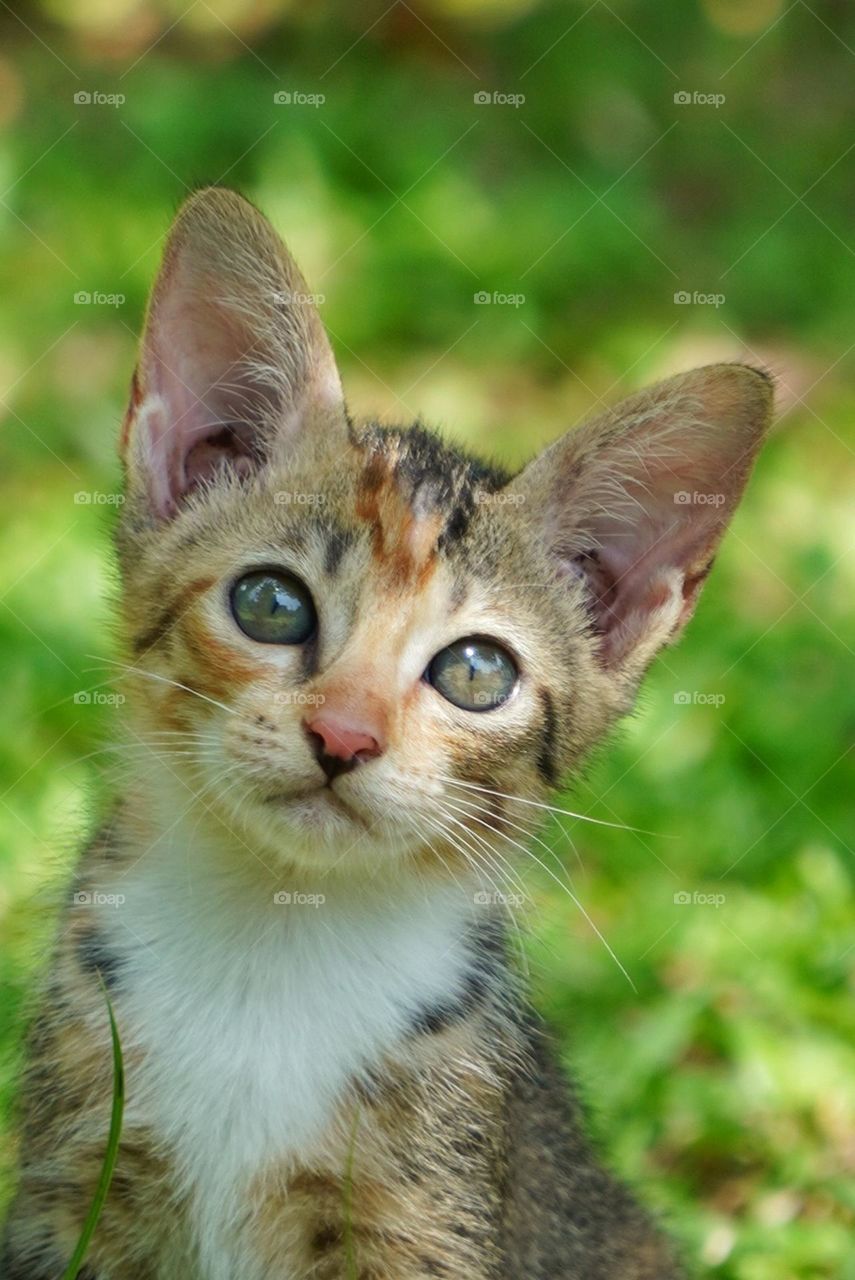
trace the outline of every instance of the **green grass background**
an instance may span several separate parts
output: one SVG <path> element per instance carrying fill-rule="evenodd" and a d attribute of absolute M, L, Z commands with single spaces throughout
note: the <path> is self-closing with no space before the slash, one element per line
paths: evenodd
<path fill-rule="evenodd" d="M 848 105 L 855 68 L 855 13 L 835 1 L 715 0 L 677 5 L 632 1 L 439 0 L 301 5 L 262 0 L 50 0 L 0 13 L 0 874 L 2 1113 L 9 1116 L 25 1006 L 52 930 L 53 898 L 106 791 L 95 752 L 109 739 L 111 708 L 73 699 L 105 676 L 90 655 L 112 656 L 110 506 L 75 503 L 75 493 L 116 491 L 115 445 L 141 314 L 168 221 L 187 187 L 223 179 L 257 200 L 284 233 L 318 293 L 354 410 L 393 420 L 423 416 L 469 444 L 517 462 L 595 407 L 668 372 L 716 358 L 756 358 L 779 375 L 781 415 L 686 639 L 655 666 L 637 713 L 566 798 L 570 808 L 662 834 L 652 837 L 567 820 L 546 832 L 585 906 L 637 984 L 635 993 L 572 903 L 538 870 L 522 870 L 535 902 L 528 953 L 533 985 L 590 1097 L 593 1127 L 612 1159 L 672 1221 L 701 1275 L 730 1280 L 852 1280 L 855 1275 L 855 934 L 852 901 L 853 558 L 851 546 L 855 156 Z M 9 1191 L 15 1151 L 5 1123 L 0 1149 L 3 1194 Z M 124 296 L 117 306 L 74 303 L 79 290 Z M 520 305 L 473 303 L 478 291 L 525 295 Z M 74 103 L 78 92 L 125 95 L 122 105 Z M 677 893 L 724 895 L 721 905 L 674 903 Z M 525 95 L 523 104 L 474 102 L 477 92 Z M 724 295 L 720 303 L 674 303 L 677 292 Z M 325 96 L 321 104 L 273 102 L 281 92 Z M 723 102 L 675 102 L 677 93 L 723 95 Z M 716 696 L 716 701 L 674 702 L 678 692 Z"/>

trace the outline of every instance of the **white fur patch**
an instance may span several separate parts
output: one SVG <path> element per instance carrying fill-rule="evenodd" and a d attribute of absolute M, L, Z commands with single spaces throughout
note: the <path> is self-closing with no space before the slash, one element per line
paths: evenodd
<path fill-rule="evenodd" d="M 466 962 L 462 937 L 472 906 L 472 895 L 455 883 L 427 889 L 412 876 L 409 886 L 399 877 L 393 893 L 381 878 L 358 889 L 319 874 L 313 886 L 302 876 L 299 893 L 323 895 L 323 902 L 275 902 L 272 883 L 248 850 L 203 843 L 189 817 L 179 822 L 106 890 L 124 894 L 122 905 L 102 909 L 101 927 L 108 942 L 124 959 L 122 988 L 117 997 L 117 1015 L 126 1051 L 143 1050 L 143 1065 L 129 1067 L 126 1124 L 150 1126 L 174 1160 L 194 1203 L 195 1231 L 206 1280 L 256 1280 L 252 1265 L 237 1241 L 234 1226 L 247 1206 L 243 1192 L 254 1176 L 277 1160 L 308 1156 L 351 1079 L 396 1044 L 419 1009 L 459 994 Z M 296 893 L 283 876 L 280 891 Z"/>

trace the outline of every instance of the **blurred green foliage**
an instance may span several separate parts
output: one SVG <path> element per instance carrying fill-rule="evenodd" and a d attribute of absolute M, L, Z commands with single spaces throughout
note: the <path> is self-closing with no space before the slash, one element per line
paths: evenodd
<path fill-rule="evenodd" d="M 110 708 L 79 696 L 100 682 L 112 650 L 110 503 L 76 503 L 75 494 L 116 492 L 114 445 L 141 316 L 168 220 L 188 187 L 223 180 L 256 199 L 286 235 L 322 303 L 354 411 L 408 420 L 419 413 L 475 446 L 517 462 L 585 413 L 656 376 L 713 358 L 754 358 L 779 374 L 782 415 L 685 642 L 656 665 L 637 714 L 565 797 L 571 809 L 661 834 L 654 837 L 562 819 L 545 836 L 639 990 L 633 991 L 570 899 L 537 867 L 522 870 L 536 900 L 527 955 L 538 1000 L 555 1021 L 594 1109 L 591 1123 L 614 1161 L 670 1219 L 701 1274 L 732 1280 L 854 1280 L 855 1054 L 851 735 L 854 728 L 851 511 L 855 264 L 850 113 L 855 13 L 835 0 L 786 7 L 780 0 L 709 0 L 699 5 L 467 0 L 361 5 L 135 0 L 48 0 L 23 10 L 0 9 L 0 498 L 5 516 L 0 529 L 0 818 L 3 1110 L 9 1112 L 25 1004 L 50 942 L 56 893 L 108 788 L 97 754 L 110 737 Z M 75 302 L 79 292 L 121 296 L 116 304 Z M 7 1190 L 14 1151 L 8 1137 L 2 1151 Z M 476 304 L 479 291 L 525 299 Z"/>

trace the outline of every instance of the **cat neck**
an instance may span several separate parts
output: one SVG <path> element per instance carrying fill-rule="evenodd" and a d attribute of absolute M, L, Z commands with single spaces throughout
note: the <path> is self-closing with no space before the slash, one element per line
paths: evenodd
<path fill-rule="evenodd" d="M 254 850 L 189 809 L 183 813 L 162 793 L 157 801 L 134 796 L 117 815 L 109 845 L 114 855 L 96 864 L 117 904 L 95 907 L 101 950 L 114 957 L 121 984 L 116 1001 L 130 1062 L 129 1093 L 135 1101 L 129 1124 L 139 1115 L 177 1155 L 182 1180 L 209 1205 L 225 1206 L 244 1176 L 282 1159 L 310 1160 L 353 1081 L 391 1059 L 409 1061 L 412 1038 L 441 1016 L 462 1017 L 500 963 L 480 937 L 489 915 L 471 886 L 453 880 L 378 873 L 372 877 L 309 873 L 259 859 Z"/>
<path fill-rule="evenodd" d="M 140 906 L 145 900 L 183 903 L 188 913 L 182 926 L 182 910 L 174 911 L 177 927 L 190 930 L 198 908 L 205 910 L 207 932 L 218 925 L 226 934 L 245 929 L 254 934 L 261 919 L 298 918 L 304 923 L 288 927 L 303 931 L 345 918 L 375 919 L 381 931 L 384 919 L 393 930 L 398 919 L 408 916 L 414 928 L 420 920 L 427 933 L 433 933 L 432 921 L 442 920 L 449 935 L 460 936 L 483 924 L 486 913 L 483 886 L 474 872 L 455 869 L 454 875 L 440 862 L 390 858 L 386 849 L 379 850 L 375 866 L 367 865 L 364 855 L 355 866 L 349 862 L 347 843 L 343 838 L 341 858 L 333 865 L 310 866 L 304 858 L 291 858 L 286 844 L 276 853 L 253 839 L 252 832 L 233 822 L 224 822 L 207 804 L 191 796 L 180 782 L 161 775 L 128 791 L 111 826 L 119 880 L 133 886 Z"/>

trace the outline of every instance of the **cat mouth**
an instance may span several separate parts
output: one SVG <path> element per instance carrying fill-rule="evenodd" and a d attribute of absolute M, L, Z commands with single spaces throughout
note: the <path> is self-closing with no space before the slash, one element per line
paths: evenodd
<path fill-rule="evenodd" d="M 278 792 L 268 796 L 266 802 L 277 807 L 288 808 L 299 806 L 320 804 L 330 808 L 335 812 L 364 827 L 369 825 L 365 817 L 347 803 L 333 788 L 330 783 L 294 792 Z"/>

